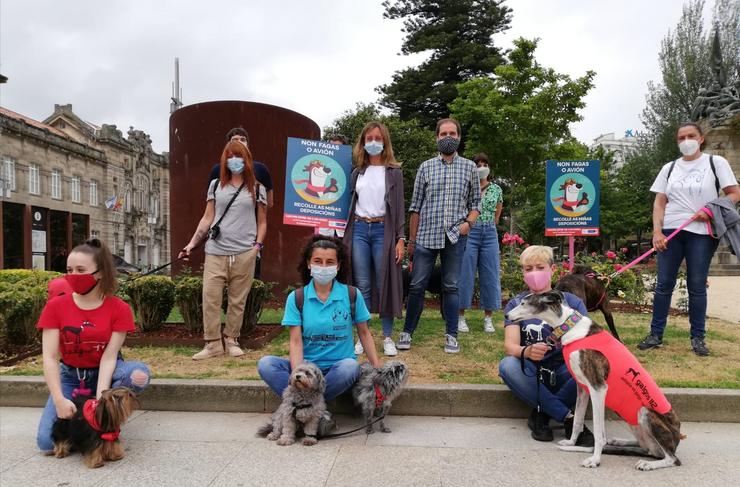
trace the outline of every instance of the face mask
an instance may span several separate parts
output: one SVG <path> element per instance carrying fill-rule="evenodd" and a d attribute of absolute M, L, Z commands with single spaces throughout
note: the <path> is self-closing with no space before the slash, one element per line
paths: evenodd
<path fill-rule="evenodd" d="M 460 140 L 454 137 L 448 136 L 437 140 L 437 147 L 439 152 L 445 155 L 450 155 L 456 152 L 460 142 Z"/>
<path fill-rule="evenodd" d="M 681 153 L 685 156 L 690 156 L 699 151 L 700 145 L 698 141 L 694 139 L 685 139 L 678 144 L 679 149 Z"/>
<path fill-rule="evenodd" d="M 478 167 L 477 169 L 479 176 L 479 180 L 483 180 L 487 179 L 490 173 L 490 169 L 491 168 L 483 166 L 485 167 Z"/>
<path fill-rule="evenodd" d="M 65 274 L 65 280 L 66 280 L 75 294 L 85 295 L 91 292 L 97 284 L 97 280 L 94 276 L 95 272 L 88 274 Z"/>
<path fill-rule="evenodd" d="M 531 291 L 536 293 L 545 290 L 551 283 L 552 272 L 551 268 L 546 270 L 537 270 L 524 273 L 523 278 L 525 282 Z"/>
<path fill-rule="evenodd" d="M 230 170 L 232 174 L 237 174 L 241 173 L 244 169 L 244 160 L 239 157 L 233 157 L 228 159 L 227 160 L 227 166 L 229 170 Z"/>
<path fill-rule="evenodd" d="M 373 156 L 380 154 L 383 150 L 384 146 L 382 142 L 373 141 L 367 142 L 364 146 L 365 151 L 370 155 Z"/>
<path fill-rule="evenodd" d="M 319 284 L 324 285 L 329 283 L 337 276 L 338 266 L 330 266 L 324 267 L 315 265 L 311 265 L 311 275 L 314 280 Z"/>

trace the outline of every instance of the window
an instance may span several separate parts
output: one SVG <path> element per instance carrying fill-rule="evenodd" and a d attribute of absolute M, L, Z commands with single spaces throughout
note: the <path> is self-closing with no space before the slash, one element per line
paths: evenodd
<path fill-rule="evenodd" d="M 4 184 L 5 196 L 10 197 L 10 191 L 16 191 L 15 161 L 13 159 L 5 157 L 3 163 L 3 175 Z"/>
<path fill-rule="evenodd" d="M 91 230 L 90 237 L 92 239 L 99 239 L 99 231 L 95 230 Z"/>
<path fill-rule="evenodd" d="M 51 197 L 54 199 L 62 199 L 62 193 L 61 172 L 58 170 L 52 170 L 51 177 Z"/>
<path fill-rule="evenodd" d="M 70 188 L 71 198 L 73 202 L 80 203 L 81 201 L 81 185 L 80 178 L 74 175 L 70 180 Z"/>
<path fill-rule="evenodd" d="M 131 191 L 127 189 L 125 193 L 124 200 L 124 209 L 126 213 L 132 212 L 131 211 Z"/>
<path fill-rule="evenodd" d="M 98 201 L 97 182 L 95 181 L 91 181 L 89 187 L 89 197 L 90 205 L 93 206 L 98 206 Z"/>
<path fill-rule="evenodd" d="M 28 180 L 28 190 L 30 194 L 39 196 L 40 192 L 39 165 L 34 164 L 29 165 Z"/>

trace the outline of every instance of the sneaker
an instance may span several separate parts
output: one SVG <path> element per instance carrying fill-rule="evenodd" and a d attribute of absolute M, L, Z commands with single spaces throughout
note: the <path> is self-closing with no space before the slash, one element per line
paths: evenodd
<path fill-rule="evenodd" d="M 484 316 L 484 332 L 489 333 L 494 333 L 495 329 L 492 321 L 492 317 L 488 316 Z"/>
<path fill-rule="evenodd" d="M 593 434 L 584 423 L 583 431 L 579 435 L 576 441 L 576 446 L 585 447 L 593 447 L 595 443 Z M 565 438 L 570 439 L 572 432 L 574 417 L 565 418 L 564 422 Z"/>
<path fill-rule="evenodd" d="M 709 356 L 710 352 L 706 346 L 703 338 L 696 337 L 691 339 L 691 345 L 694 352 L 697 356 Z"/>
<path fill-rule="evenodd" d="M 355 345 L 354 350 L 355 354 L 358 355 L 362 355 L 364 352 L 364 348 L 360 340 L 358 339 Z"/>
<path fill-rule="evenodd" d="M 410 350 L 411 346 L 412 337 L 409 333 L 401 332 L 398 340 L 396 343 L 396 348 L 399 350 Z"/>
<path fill-rule="evenodd" d="M 459 352 L 460 348 L 456 338 L 446 333 L 445 337 L 445 341 L 444 352 L 447 353 L 454 354 Z"/>
<path fill-rule="evenodd" d="M 329 434 L 333 431 L 337 429 L 336 421 L 332 417 L 330 411 L 324 411 L 323 415 L 320 417 L 318 426 L 317 435 L 319 438 L 324 437 Z"/>
<path fill-rule="evenodd" d="M 206 359 L 224 354 L 224 349 L 222 343 L 220 339 L 216 340 L 208 341 L 202 350 L 192 356 L 192 360 L 201 360 Z"/>
<path fill-rule="evenodd" d="M 398 353 L 396 346 L 392 339 L 389 337 L 385 337 L 383 344 L 384 354 L 387 356 L 396 356 Z"/>
<path fill-rule="evenodd" d="M 549 425 L 550 417 L 544 413 L 539 412 L 535 409 L 530 416 L 530 420 L 528 421 L 528 425 L 532 431 L 531 436 L 537 441 L 548 442 L 553 440 L 553 432 Z"/>
<path fill-rule="evenodd" d="M 643 350 L 647 350 L 655 348 L 658 348 L 662 346 L 662 339 L 656 335 L 651 333 L 646 336 L 637 346 L 638 349 Z"/>
<path fill-rule="evenodd" d="M 241 349 L 237 339 L 235 338 L 225 337 L 224 341 L 226 350 L 229 356 L 234 357 L 238 357 L 242 356 L 246 353 Z"/>
<path fill-rule="evenodd" d="M 459 315 L 458 322 L 458 332 L 462 332 L 465 333 L 469 332 L 469 328 L 466 321 L 465 317 L 461 315 Z"/>

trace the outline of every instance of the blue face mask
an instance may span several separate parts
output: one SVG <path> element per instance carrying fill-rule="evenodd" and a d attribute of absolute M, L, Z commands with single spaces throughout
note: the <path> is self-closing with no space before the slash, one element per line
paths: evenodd
<path fill-rule="evenodd" d="M 244 162 L 243 158 L 237 157 L 233 157 L 228 159 L 227 160 L 227 166 L 229 170 L 230 170 L 232 174 L 238 174 L 244 171 Z"/>
<path fill-rule="evenodd" d="M 314 280 L 321 285 L 325 285 L 329 283 L 337 276 L 338 266 L 330 266 L 324 267 L 315 265 L 311 265 L 311 275 Z"/>
<path fill-rule="evenodd" d="M 367 153 L 372 156 L 379 155 L 383 150 L 384 146 L 382 142 L 374 141 L 369 142 L 365 143 L 364 148 Z"/>

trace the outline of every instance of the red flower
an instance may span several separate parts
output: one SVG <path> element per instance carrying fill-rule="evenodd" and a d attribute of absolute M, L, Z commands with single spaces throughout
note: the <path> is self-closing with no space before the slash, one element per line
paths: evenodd
<path fill-rule="evenodd" d="M 620 264 L 615 264 L 614 267 L 615 271 L 619 271 L 624 267 Z"/>
<path fill-rule="evenodd" d="M 606 254 L 605 254 L 608 259 L 612 259 L 612 260 L 616 258 L 617 256 L 617 254 L 612 251 L 607 251 Z"/>
<path fill-rule="evenodd" d="M 628 252 L 628 248 L 624 247 L 623 246 L 620 250 L 623 254 L 627 254 Z"/>
<path fill-rule="evenodd" d="M 595 252 L 591 252 L 591 256 L 594 257 L 598 256 L 596 255 L 598 254 L 594 251 Z"/>
<path fill-rule="evenodd" d="M 562 265 L 563 269 L 567 269 L 566 270 L 570 269 L 570 265 L 569 262 L 563 262 Z"/>

